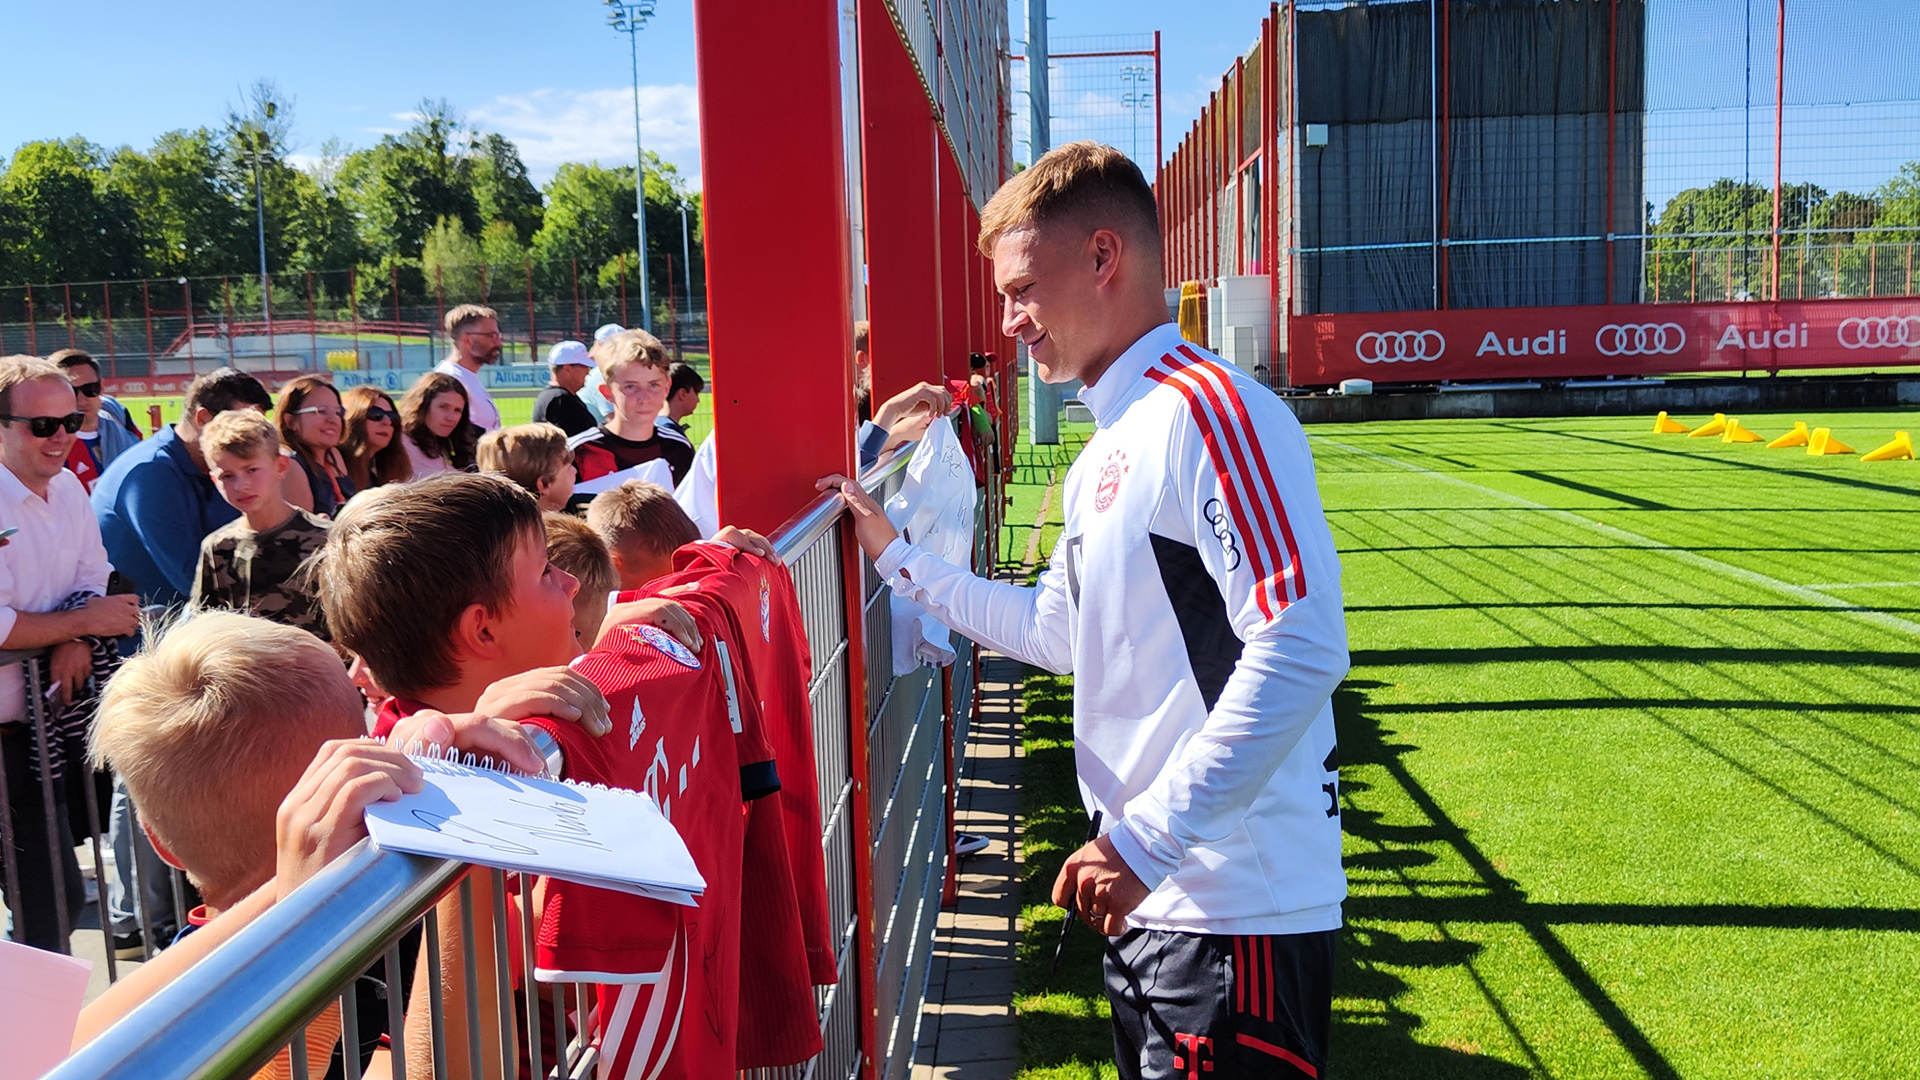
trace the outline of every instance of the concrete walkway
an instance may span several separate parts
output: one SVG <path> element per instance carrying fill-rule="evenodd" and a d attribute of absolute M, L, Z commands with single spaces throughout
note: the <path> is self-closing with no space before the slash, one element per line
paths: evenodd
<path fill-rule="evenodd" d="M 914 1080 L 1010 1080 L 1018 1066 L 1018 1039 L 1011 1001 L 1015 987 L 1015 948 L 1021 932 L 1018 836 L 1023 666 L 1001 655 L 982 651 L 979 717 L 971 726 L 963 760 L 959 763 L 956 823 L 959 830 L 988 837 L 992 846 L 960 863 L 958 906 L 942 912 L 937 930 L 913 1073 Z"/>

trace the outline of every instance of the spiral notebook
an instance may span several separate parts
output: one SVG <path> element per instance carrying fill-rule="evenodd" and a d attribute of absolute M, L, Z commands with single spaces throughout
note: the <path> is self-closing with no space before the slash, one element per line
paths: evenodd
<path fill-rule="evenodd" d="M 368 807 L 365 821 L 374 843 L 392 850 L 455 859 L 505 870 L 537 874 L 693 907 L 706 886 L 684 842 L 652 798 L 645 793 L 529 776 L 428 747 L 425 752 L 408 751 L 424 770 L 423 791 Z"/>

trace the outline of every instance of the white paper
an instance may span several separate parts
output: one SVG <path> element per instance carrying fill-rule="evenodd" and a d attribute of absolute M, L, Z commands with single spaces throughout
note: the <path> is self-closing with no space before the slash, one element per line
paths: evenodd
<path fill-rule="evenodd" d="M 365 820 L 374 842 L 387 849 L 451 858 L 501 869 L 538 874 L 692 906 L 706 885 L 686 846 L 650 796 L 640 792 L 513 775 L 430 758 L 416 758 L 425 773 L 423 791 L 368 807 Z"/>
<path fill-rule="evenodd" d="M 617 471 L 591 480 L 576 483 L 574 490 L 576 494 L 596 494 L 610 489 L 630 480 L 641 480 L 654 483 L 671 491 L 674 487 L 669 464 L 665 459 L 655 459 L 624 470 Z"/>
<path fill-rule="evenodd" d="M 93 962 L 0 940 L 0 1049 L 0 1080 L 37 1080 L 69 1056 Z"/>

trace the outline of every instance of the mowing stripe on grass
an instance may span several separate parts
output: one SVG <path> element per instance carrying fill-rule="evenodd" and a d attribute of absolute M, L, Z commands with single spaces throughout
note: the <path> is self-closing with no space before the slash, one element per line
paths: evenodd
<path fill-rule="evenodd" d="M 1848 614 L 1881 627 L 1920 637 L 1920 624 L 1830 596 L 1811 587 L 1791 584 L 1761 573 L 1726 563 L 1613 526 L 1575 512 L 1557 508 L 1340 441 L 1316 436 L 1316 440 L 1354 454 L 1490 495 L 1508 503 L 1544 512 L 1559 519 L 1575 523 L 1635 547 L 1663 553 L 1700 568 L 1791 596 L 1810 605 Z"/>

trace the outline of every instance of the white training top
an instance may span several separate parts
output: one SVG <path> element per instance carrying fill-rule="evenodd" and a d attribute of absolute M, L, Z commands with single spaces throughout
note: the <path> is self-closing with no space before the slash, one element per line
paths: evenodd
<path fill-rule="evenodd" d="M 1176 325 L 1166 323 L 1137 341 L 1081 396 L 1098 427 L 1065 478 L 1065 530 L 1036 589 L 988 582 L 896 540 L 878 559 L 878 571 L 948 625 L 990 647 L 1057 673 L 1073 672 L 1077 772 L 1087 809 L 1100 810 L 1116 851 L 1154 892 L 1127 920 L 1132 927 L 1198 934 L 1304 933 L 1338 928 L 1344 896 L 1335 735 L 1330 698 L 1349 667 L 1338 560 L 1320 504 L 1308 442 L 1291 412 L 1277 397 L 1231 364 L 1181 339 Z"/>
<path fill-rule="evenodd" d="M 459 379 L 467 391 L 469 402 L 468 419 L 485 432 L 496 430 L 501 426 L 501 417 L 481 374 L 467 369 L 455 357 L 449 356 L 433 369 Z"/>

